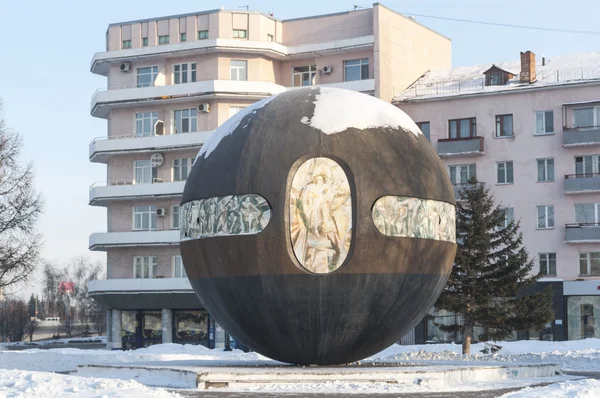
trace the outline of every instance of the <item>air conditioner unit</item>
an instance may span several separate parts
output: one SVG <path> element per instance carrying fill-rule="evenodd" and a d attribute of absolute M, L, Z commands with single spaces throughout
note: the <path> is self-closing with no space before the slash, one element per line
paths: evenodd
<path fill-rule="evenodd" d="M 121 72 L 127 72 L 131 71 L 131 66 L 132 66 L 130 62 L 122 62 L 119 67 Z"/>
<path fill-rule="evenodd" d="M 323 73 L 327 74 L 331 74 L 333 69 L 332 66 L 333 65 L 325 65 L 323 68 Z"/>
<path fill-rule="evenodd" d="M 167 212 L 166 208 L 157 208 L 156 211 L 157 216 L 161 217 L 165 217 L 167 215 L 166 211 Z"/>
<path fill-rule="evenodd" d="M 164 135 L 164 121 L 158 119 L 154 126 L 154 131 L 155 135 Z"/>
<path fill-rule="evenodd" d="M 198 110 L 201 112 L 206 113 L 210 112 L 210 107 L 208 103 L 203 103 L 198 106 Z"/>

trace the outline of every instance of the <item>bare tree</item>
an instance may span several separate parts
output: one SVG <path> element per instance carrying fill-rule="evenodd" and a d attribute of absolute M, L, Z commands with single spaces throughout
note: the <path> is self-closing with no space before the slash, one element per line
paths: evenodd
<path fill-rule="evenodd" d="M 6 333 L 10 340 L 10 341 L 15 342 L 22 341 L 25 334 L 26 327 L 30 319 L 28 312 L 26 303 L 22 300 L 15 299 L 8 302 L 7 325 Z"/>
<path fill-rule="evenodd" d="M 42 205 L 42 200 L 38 192 L 34 189 L 33 182 L 34 176 L 31 164 L 21 165 L 19 159 L 22 143 L 20 136 L 6 128 L 0 112 L 0 257 L 0 289 L 26 280 L 32 273 L 38 262 L 41 244 L 41 236 L 34 231 L 36 223 L 41 213 Z"/>

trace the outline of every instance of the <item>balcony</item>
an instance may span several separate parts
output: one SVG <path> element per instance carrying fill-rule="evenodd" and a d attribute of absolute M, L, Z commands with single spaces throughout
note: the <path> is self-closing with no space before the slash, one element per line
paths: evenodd
<path fill-rule="evenodd" d="M 564 190 L 564 194 L 580 194 L 587 193 L 600 192 L 600 173 L 586 173 L 584 174 L 577 174 L 565 175 Z"/>
<path fill-rule="evenodd" d="M 140 184 L 136 184 L 130 180 L 128 181 L 120 181 L 98 182 L 91 185 L 89 192 L 89 204 L 95 206 L 105 206 L 108 201 L 119 200 L 126 200 L 144 198 L 165 198 L 181 196 L 185 185 L 185 181 L 165 182 L 156 178 L 154 183 Z"/>
<path fill-rule="evenodd" d="M 94 233 L 89 236 L 89 250 L 96 251 L 103 251 L 109 248 L 122 247 L 160 246 L 165 246 L 178 245 L 180 241 L 180 230 L 167 230 L 165 231 L 145 231 Z"/>
<path fill-rule="evenodd" d="M 475 156 L 484 155 L 484 137 L 468 137 L 462 138 L 439 139 L 437 147 L 439 157 L 465 156 Z"/>
<path fill-rule="evenodd" d="M 259 99 L 286 91 L 284 87 L 271 82 L 259 81 L 206 80 L 192 83 L 144 87 L 128 87 L 97 90 L 93 95 L 91 101 L 91 115 L 96 117 L 107 118 L 110 113 L 110 107 L 115 106 L 130 105 L 151 100 L 161 101 L 184 100 L 188 101 L 197 97 L 203 100 L 215 98 L 232 98 Z"/>
<path fill-rule="evenodd" d="M 592 126 L 594 127 L 580 128 L 563 128 L 563 147 L 572 147 L 591 146 L 600 145 L 600 126 Z"/>
<path fill-rule="evenodd" d="M 565 239 L 566 243 L 596 243 L 600 242 L 600 223 L 573 223 L 565 225 L 566 229 Z"/>
<path fill-rule="evenodd" d="M 165 278 L 163 279 L 117 279 L 93 280 L 88 283 L 88 292 L 90 296 L 106 307 L 124 310 L 131 310 L 185 308 L 201 309 L 203 306 L 195 294 L 192 288 L 188 278 Z"/>
<path fill-rule="evenodd" d="M 94 139 L 90 144 L 89 149 L 89 157 L 91 162 L 106 163 L 111 155 L 134 152 L 141 153 L 145 152 L 166 151 L 193 148 L 199 148 L 203 145 L 213 132 L 213 131 L 196 132 L 179 134 L 140 136 L 133 135 L 121 136 L 102 137 Z"/>

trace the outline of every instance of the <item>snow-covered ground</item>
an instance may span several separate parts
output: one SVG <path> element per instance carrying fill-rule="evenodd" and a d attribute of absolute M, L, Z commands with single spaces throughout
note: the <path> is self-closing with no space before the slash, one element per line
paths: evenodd
<path fill-rule="evenodd" d="M 573 381 L 552 384 L 547 386 L 534 388 L 526 388 L 517 392 L 505 394 L 500 398 L 554 398 L 559 397 L 563 398 L 567 397 L 572 398 L 595 398 L 600 397 L 600 380 L 586 379 L 585 380 Z"/>
<path fill-rule="evenodd" d="M 57 396 L 51 394 L 60 391 L 78 396 L 131 396 L 135 395 L 154 396 L 175 396 L 165 390 L 148 388 L 136 382 L 51 374 L 46 372 L 62 372 L 75 371 L 78 364 L 124 364 L 134 362 L 152 362 L 185 365 L 205 366 L 216 365 L 278 365 L 279 363 L 256 353 L 244 353 L 240 351 L 226 352 L 219 350 L 211 350 L 201 346 L 166 344 L 133 351 L 84 350 L 72 348 L 49 349 L 30 349 L 19 351 L 10 351 L 0 345 L 0 370 L 0 385 L 0 396 Z M 440 364 L 444 365 L 491 362 L 500 364 L 513 363 L 557 363 L 563 370 L 582 371 L 600 371 L 600 339 L 588 339 L 579 341 L 553 342 L 524 341 L 499 343 L 502 347 L 500 352 L 485 355 L 479 352 L 483 348 L 483 344 L 472 345 L 472 356 L 463 356 L 459 345 L 449 344 L 405 346 L 395 345 L 361 362 L 365 363 Z M 332 380 L 331 382 L 299 387 L 292 385 L 273 390 L 281 392 L 290 392 L 395 393 L 406 391 L 406 387 L 385 385 L 358 385 Z M 529 389 L 525 395 L 508 395 L 512 397 L 600 396 L 600 382 L 587 380 L 554 384 L 543 388 Z M 475 390 L 493 387 L 501 388 L 515 386 L 515 380 L 492 385 L 472 383 L 459 386 L 455 390 Z M 429 391 L 423 387 L 411 386 L 410 391 Z M 593 395 L 581 395 L 587 391 L 591 391 Z M 265 392 L 270 390 L 261 388 Z"/>

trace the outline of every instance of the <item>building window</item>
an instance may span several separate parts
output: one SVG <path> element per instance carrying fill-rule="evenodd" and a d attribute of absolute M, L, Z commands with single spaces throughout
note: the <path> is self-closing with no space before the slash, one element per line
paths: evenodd
<path fill-rule="evenodd" d="M 556 253 L 540 253 L 539 256 L 540 274 L 544 276 L 556 276 Z"/>
<path fill-rule="evenodd" d="M 513 137 L 513 117 L 511 113 L 507 115 L 496 115 L 496 137 Z"/>
<path fill-rule="evenodd" d="M 180 255 L 177 255 L 173 256 L 173 272 L 172 274 L 174 278 L 183 278 L 187 277 L 187 275 L 185 269 L 183 265 L 182 258 Z"/>
<path fill-rule="evenodd" d="M 498 73 L 494 73 L 489 75 L 489 85 L 501 85 L 501 75 Z"/>
<path fill-rule="evenodd" d="M 430 122 L 418 122 L 417 125 L 422 132 L 424 134 L 428 141 L 432 141 L 430 139 Z"/>
<path fill-rule="evenodd" d="M 198 31 L 198 40 L 201 40 L 208 39 L 208 30 L 200 30 L 202 31 Z"/>
<path fill-rule="evenodd" d="M 185 33 L 180 33 L 180 42 L 186 42 L 187 40 L 187 34 Z"/>
<path fill-rule="evenodd" d="M 554 181 L 555 177 L 554 176 L 554 158 L 549 158 L 547 159 L 537 159 L 538 182 Z"/>
<path fill-rule="evenodd" d="M 568 296 L 566 299 L 566 311 L 568 318 L 567 322 L 568 328 L 568 340 L 574 340 L 598 337 L 598 331 L 600 331 L 600 296 Z"/>
<path fill-rule="evenodd" d="M 511 184 L 514 182 L 513 169 L 513 161 L 508 161 L 506 162 L 501 162 L 497 163 L 497 184 Z"/>
<path fill-rule="evenodd" d="M 137 87 L 149 87 L 154 86 L 154 83 L 158 75 L 158 66 L 153 66 L 149 67 L 137 68 Z"/>
<path fill-rule="evenodd" d="M 147 37 L 143 37 L 142 40 L 142 45 L 143 47 L 147 47 L 148 45 L 148 39 Z"/>
<path fill-rule="evenodd" d="M 243 39 L 247 38 L 247 30 L 237 29 L 233 29 L 233 38 L 236 38 Z"/>
<path fill-rule="evenodd" d="M 136 136 L 150 136 L 155 134 L 154 129 L 156 124 L 158 120 L 158 112 L 139 112 L 135 114 L 136 122 Z"/>
<path fill-rule="evenodd" d="M 549 206 L 546 205 L 542 206 L 537 206 L 537 229 L 549 229 L 554 228 L 554 206 Z"/>
<path fill-rule="evenodd" d="M 539 135 L 550 134 L 554 133 L 554 122 L 553 111 L 540 111 L 536 113 L 536 134 Z"/>
<path fill-rule="evenodd" d="M 197 130 L 197 111 L 196 107 L 191 109 L 175 110 L 174 113 L 175 130 L 175 134 L 194 132 L 198 131 Z"/>
<path fill-rule="evenodd" d="M 173 66 L 173 80 L 174 84 L 179 84 L 191 82 L 196 82 L 196 63 L 191 63 L 189 64 L 185 63 L 183 64 L 177 64 Z"/>
<path fill-rule="evenodd" d="M 580 224 L 593 224 L 597 225 L 600 221 L 600 203 L 581 203 L 579 204 L 575 204 L 575 214 L 576 222 Z"/>
<path fill-rule="evenodd" d="M 158 44 L 161 45 L 165 44 L 169 44 L 169 36 L 167 35 L 160 35 L 162 36 L 158 36 Z"/>
<path fill-rule="evenodd" d="M 466 118 L 462 119 L 449 120 L 449 139 L 476 137 L 476 118 Z"/>
<path fill-rule="evenodd" d="M 589 155 L 587 156 L 579 156 L 575 157 L 575 172 L 578 177 L 592 177 L 599 172 L 600 168 L 600 155 Z"/>
<path fill-rule="evenodd" d="M 292 71 L 293 87 L 310 86 L 315 84 L 316 69 L 316 65 L 307 66 L 293 67 Z"/>
<path fill-rule="evenodd" d="M 269 42 L 273 42 L 274 40 L 274 36 L 271 34 L 267 34 L 267 41 Z"/>
<path fill-rule="evenodd" d="M 468 183 L 471 178 L 476 178 L 476 164 L 468 164 L 464 165 L 459 165 L 449 166 L 449 172 L 452 185 L 460 184 L 464 184 Z"/>
<path fill-rule="evenodd" d="M 369 79 L 369 58 L 364 58 L 364 59 L 344 61 L 344 81 L 349 81 L 364 80 Z"/>
<path fill-rule="evenodd" d="M 151 183 L 157 180 L 157 167 L 153 167 L 150 159 L 145 160 L 139 160 L 135 161 L 134 165 L 135 171 L 135 184 L 142 184 Z"/>
<path fill-rule="evenodd" d="M 230 76 L 231 80 L 238 81 L 247 81 L 247 60 L 230 60 Z"/>
<path fill-rule="evenodd" d="M 157 267 L 157 256 L 134 256 L 134 278 L 139 279 L 147 279 L 156 277 Z"/>
<path fill-rule="evenodd" d="M 132 46 L 132 41 L 130 40 L 123 40 L 122 43 L 122 49 L 130 49 Z"/>
<path fill-rule="evenodd" d="M 600 252 L 589 252 L 585 253 L 580 253 L 580 275 L 600 275 Z"/>
<path fill-rule="evenodd" d="M 178 205 L 173 205 L 171 211 L 171 216 L 172 214 L 171 221 L 171 228 L 174 229 L 179 229 L 180 227 L 180 206 Z"/>
<path fill-rule="evenodd" d="M 577 108 L 573 110 L 573 126 L 576 128 L 589 128 L 598 126 L 600 121 L 600 107 L 587 107 L 585 108 Z"/>
<path fill-rule="evenodd" d="M 504 208 L 504 214 L 505 212 L 503 228 L 507 228 L 514 219 L 514 208 Z"/>
<path fill-rule="evenodd" d="M 182 158 L 178 159 L 174 159 L 173 164 L 173 181 L 185 181 L 191 171 L 191 168 L 194 162 L 194 158 Z"/>
<path fill-rule="evenodd" d="M 134 221 L 133 230 L 156 230 L 156 206 L 134 206 Z"/>

